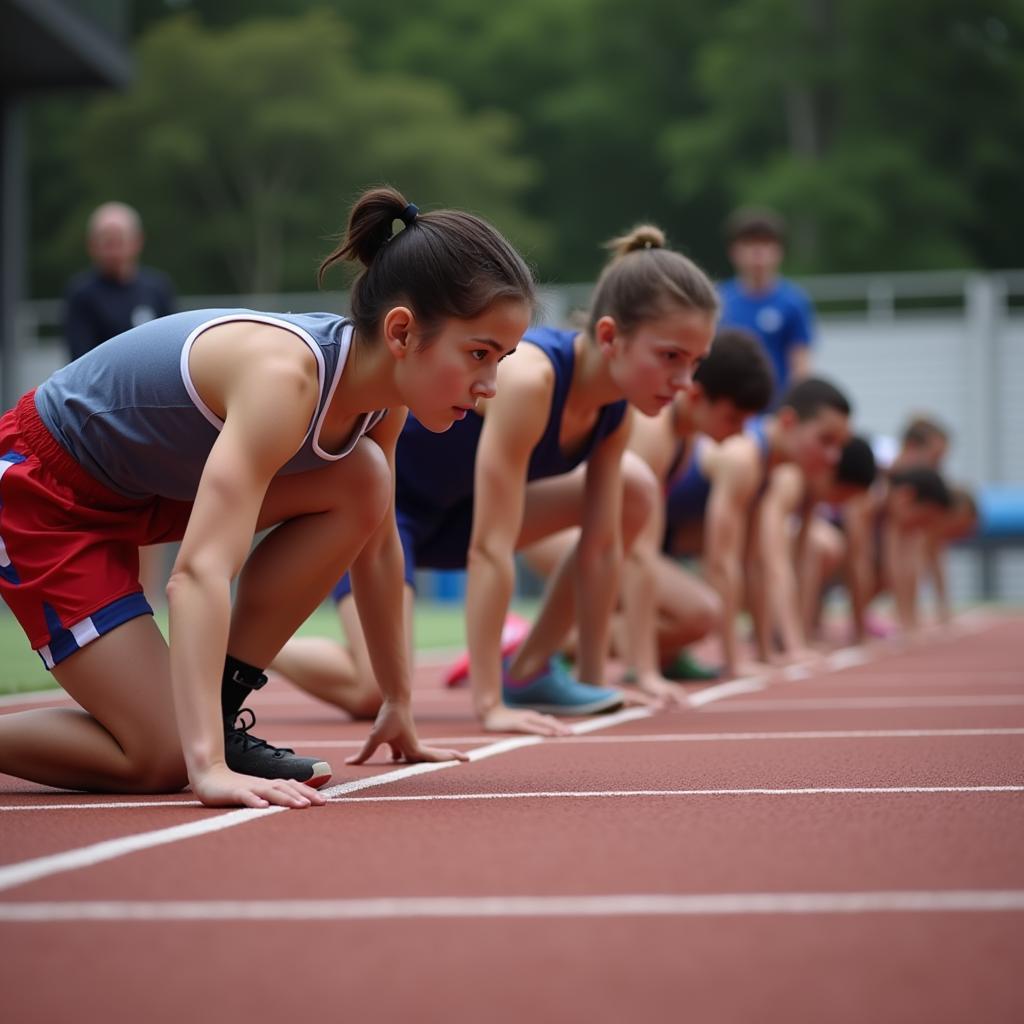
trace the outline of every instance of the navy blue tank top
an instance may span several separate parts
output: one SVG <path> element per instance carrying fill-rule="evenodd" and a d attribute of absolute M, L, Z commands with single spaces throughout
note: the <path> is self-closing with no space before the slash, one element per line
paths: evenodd
<path fill-rule="evenodd" d="M 705 436 L 699 436 L 693 445 L 691 457 L 682 464 L 667 484 L 666 505 L 666 529 L 671 530 L 704 517 L 712 483 L 705 474 L 701 465 L 700 454 L 712 441 Z M 755 417 L 748 421 L 743 432 L 754 438 L 758 445 L 763 465 L 766 469 L 770 455 L 764 417 Z M 767 484 L 767 472 L 766 471 L 756 493 L 759 497 Z"/>
<path fill-rule="evenodd" d="M 709 438 L 702 436 L 697 438 L 691 448 L 690 457 L 680 465 L 668 482 L 666 488 L 666 527 L 670 529 L 677 528 L 682 525 L 703 518 L 711 486 L 710 481 L 703 471 L 700 462 L 700 454 L 710 442 Z"/>
<path fill-rule="evenodd" d="M 475 458 L 484 419 L 471 411 L 464 420 L 455 423 L 447 432 L 432 433 L 410 414 L 399 440 L 396 453 L 396 503 L 404 509 L 419 507 L 425 509 L 449 508 L 473 496 Z M 594 428 L 584 443 L 567 456 L 559 446 L 559 433 L 573 374 L 575 357 L 574 342 L 577 332 L 540 327 L 528 330 L 523 340 L 540 348 L 553 364 L 555 381 L 548 421 L 544 433 L 534 448 L 528 465 L 527 480 L 533 480 L 565 474 L 588 459 L 598 444 L 621 424 L 626 410 L 625 399 L 600 407 Z"/>

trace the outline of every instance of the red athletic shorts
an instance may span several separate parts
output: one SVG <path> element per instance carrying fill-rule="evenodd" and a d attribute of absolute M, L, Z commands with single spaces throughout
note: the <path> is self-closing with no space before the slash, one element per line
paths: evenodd
<path fill-rule="evenodd" d="M 192 504 L 157 497 L 140 500 L 125 498 L 97 482 L 59 445 L 38 416 L 31 391 L 0 419 L 0 594 L 11 609 L 47 668 L 52 668 L 86 644 L 136 616 L 153 613 L 139 586 L 139 546 L 182 539 Z"/>

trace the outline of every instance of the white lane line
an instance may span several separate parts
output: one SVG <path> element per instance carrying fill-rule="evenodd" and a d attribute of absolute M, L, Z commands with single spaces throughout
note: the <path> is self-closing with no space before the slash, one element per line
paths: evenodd
<path fill-rule="evenodd" d="M 597 731 L 611 726 L 653 717 L 653 712 L 648 708 L 642 707 L 624 709 L 606 716 L 596 717 L 576 723 L 571 726 L 573 733 L 578 736 Z M 555 739 L 572 741 L 574 737 L 555 738 Z"/>
<path fill-rule="evenodd" d="M 415 776 L 458 767 L 460 762 L 448 761 L 444 762 L 418 764 L 401 768 L 395 771 L 330 787 L 321 791 L 323 795 L 331 799 L 343 794 L 381 785 Z M 571 724 L 569 728 L 576 734 L 595 731 L 642 718 L 650 717 L 651 712 L 645 708 L 625 710 Z M 500 740 L 466 752 L 469 760 L 475 762 L 515 750 L 544 743 L 544 738 L 539 736 L 522 736 Z"/>
<path fill-rule="evenodd" d="M 580 791 L 493 792 L 345 797 L 334 798 L 333 803 L 395 803 L 543 799 L 564 799 L 597 798 L 603 799 L 648 797 L 661 798 L 745 796 L 885 795 L 911 795 L 1005 793 L 1011 794 L 1024 793 L 1024 786 L 1008 785 L 986 786 L 816 787 L 780 788 L 663 789 Z"/>
<path fill-rule="evenodd" d="M 971 668 L 950 668 L 944 667 L 913 669 L 897 669 L 889 667 L 880 668 L 876 666 L 867 671 L 860 673 L 853 679 L 844 679 L 840 681 L 861 686 L 874 679 L 898 680 L 904 683 L 933 682 L 949 685 L 960 680 L 971 679 L 964 685 L 975 685 L 976 680 L 983 679 L 985 685 L 1019 683 L 1024 687 L 1024 668 L 1018 669 L 1002 667 L 985 669 Z"/>
<path fill-rule="evenodd" d="M 688 696 L 687 704 L 698 708 L 738 694 L 757 692 L 763 690 L 767 683 L 765 678 L 757 676 L 749 676 L 722 683 L 698 691 Z"/>
<path fill-rule="evenodd" d="M 0 921 L 24 923 L 63 923 L 79 921 L 140 922 L 267 920 L 285 921 L 450 918 L 805 915 L 891 913 L 1024 912 L 1024 890 L 981 890 L 669 894 L 620 894 L 573 896 L 513 896 L 237 901 L 112 901 L 8 902 L 0 904 Z"/>
<path fill-rule="evenodd" d="M 810 667 L 798 664 L 783 667 L 779 672 L 779 680 L 783 682 L 799 682 L 810 678 L 815 674 Z M 830 671 L 830 667 L 823 663 L 818 670 L 819 673 L 823 671 Z"/>
<path fill-rule="evenodd" d="M 832 795 L 946 794 L 951 793 L 1024 793 L 1024 786 L 942 786 L 936 787 L 830 787 L 693 789 L 677 790 L 655 789 L 582 791 L 552 791 L 480 792 L 476 793 L 346 796 L 356 789 L 330 796 L 330 802 L 341 804 L 435 802 L 537 799 L 672 797 Z M 120 810 L 153 807 L 202 807 L 198 801 L 180 802 L 163 801 L 159 802 L 90 803 L 43 805 L 14 805 L 0 807 L 0 812 L 100 809 Z"/>
<path fill-rule="evenodd" d="M 1024 735 L 1024 727 L 994 727 L 988 728 L 888 729 L 715 732 L 701 733 L 635 734 L 561 737 L 557 741 L 558 745 L 672 743 L 780 740 L 858 739 L 1007 736 Z M 362 747 L 362 741 L 302 739 L 290 739 L 284 740 L 273 739 L 276 746 L 302 747 Z M 430 744 L 460 744 L 483 742 L 480 737 L 425 737 Z"/>
<path fill-rule="evenodd" d="M 104 841 L 75 849 L 18 862 L 0 867 L 0 891 L 56 874 L 92 866 L 133 853 L 219 831 L 285 811 L 285 807 L 274 806 L 267 808 L 237 810 L 170 827 Z M 462 762 L 455 761 L 409 765 L 391 771 L 337 785 L 321 791 L 326 797 L 330 798 L 436 771 L 458 767 Z M 525 736 L 501 740 L 469 752 L 470 761 L 477 761 L 513 750 L 543 742 L 539 736 Z M 600 717 L 597 726 L 590 721 L 570 725 L 574 731 L 610 727 L 640 716 L 635 713 L 643 708 Z"/>
<path fill-rule="evenodd" d="M 819 710 L 826 709 L 869 709 L 1012 706 L 1024 706 L 1024 695 L 979 695 L 969 696 L 928 697 L 924 696 L 793 698 L 739 700 L 708 709 L 712 713 L 741 712 L 754 710 L 763 711 Z"/>
<path fill-rule="evenodd" d="M 863 647 L 851 647 L 838 650 L 827 656 L 825 660 L 832 671 L 838 672 L 856 666 L 860 666 L 872 660 L 872 654 Z"/>
<path fill-rule="evenodd" d="M 630 744 L 708 742 L 823 740 L 917 738 L 961 738 L 1024 735 L 1024 728 L 968 728 L 964 729 L 933 729 L 817 731 L 670 734 L 566 737 L 558 741 L 560 745 L 595 744 Z M 112 810 L 169 807 L 186 808 L 203 806 L 196 800 L 145 801 L 58 803 L 0 805 L 0 812 L 75 810 Z M 324 793 L 341 794 L 341 787 L 333 787 Z M 300 745 L 304 741 L 289 741 Z M 520 742 L 519 746 L 532 745 Z"/>
<path fill-rule="evenodd" d="M 282 806 L 262 809 L 241 809 L 201 820 L 137 835 L 110 840 L 71 850 L 0 867 L 0 891 L 44 877 L 101 863 L 135 852 L 244 824 L 261 817 L 283 811 Z M 323 793 L 332 797 L 434 771 L 457 766 L 459 761 L 407 766 L 369 778 L 332 787 Z M 468 756 L 475 761 L 499 753 L 540 742 L 540 737 L 523 737 L 476 749 Z M 704 700 L 704 706 L 737 692 L 734 683 L 760 690 L 764 684 L 755 677 L 718 685 L 701 692 L 721 694 Z M 591 728 L 605 728 L 619 723 L 616 715 L 610 715 Z M 746 701 L 747 705 L 763 703 L 776 706 L 782 702 Z M 731 704 L 709 709 L 715 711 L 732 710 Z M 796 705 L 806 707 L 808 702 L 795 701 Z M 990 623 L 986 622 L 975 627 L 980 630 Z"/>
<path fill-rule="evenodd" d="M 219 831 L 286 810 L 282 806 L 262 809 L 242 809 L 163 829 L 104 841 L 83 847 L 7 865 L 0 867 L 0 891 L 55 874 L 91 866 L 136 852 Z"/>
<path fill-rule="evenodd" d="M 1010 727 L 988 728 L 904 729 L 869 730 L 819 730 L 662 734 L 647 734 L 583 737 L 567 737 L 560 742 L 567 744 L 585 744 L 667 742 L 716 742 L 741 741 L 865 739 L 1009 736 L 1024 735 L 1024 728 Z"/>

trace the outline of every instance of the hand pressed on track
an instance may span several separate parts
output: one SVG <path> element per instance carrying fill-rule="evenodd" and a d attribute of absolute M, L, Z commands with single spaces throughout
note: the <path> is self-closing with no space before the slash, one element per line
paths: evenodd
<path fill-rule="evenodd" d="M 635 690 L 624 689 L 624 693 L 633 699 L 627 699 L 627 703 L 661 709 L 683 706 L 688 703 L 688 696 L 683 686 L 669 680 L 656 671 L 638 675 L 634 682 Z"/>
<path fill-rule="evenodd" d="M 770 663 L 751 659 L 740 659 L 731 671 L 726 667 L 723 673 L 723 679 L 735 679 L 753 677 L 763 678 L 773 676 L 778 668 Z"/>
<path fill-rule="evenodd" d="M 572 736 L 572 730 L 564 723 L 552 716 L 530 710 L 510 708 L 503 704 L 499 704 L 482 715 L 482 723 L 485 730 L 496 732 L 512 732 L 553 737 Z"/>
<path fill-rule="evenodd" d="M 825 652 L 814 647 L 808 646 L 796 648 L 789 652 L 783 660 L 783 663 L 788 665 L 797 664 L 808 666 L 812 666 L 821 662 L 825 656 Z"/>
<path fill-rule="evenodd" d="M 391 761 L 398 763 L 468 761 L 468 755 L 455 750 L 429 747 L 421 744 L 417 736 L 409 705 L 385 702 L 378 713 L 370 734 L 359 753 L 346 759 L 346 764 L 357 765 L 365 763 L 381 745 L 386 744 L 391 748 Z"/>
<path fill-rule="evenodd" d="M 204 805 L 213 807 L 238 806 L 253 808 L 265 808 L 273 805 L 299 809 L 326 803 L 325 798 L 315 790 L 298 781 L 275 779 L 263 779 L 234 772 L 222 764 L 195 775 L 190 780 L 192 790 Z"/>

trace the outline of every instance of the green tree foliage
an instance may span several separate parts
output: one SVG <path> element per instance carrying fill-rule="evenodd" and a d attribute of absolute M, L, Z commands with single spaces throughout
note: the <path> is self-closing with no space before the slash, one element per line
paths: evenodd
<path fill-rule="evenodd" d="M 886 0 L 745 0 L 722 6 L 714 37 L 701 51 L 698 73 L 705 101 L 704 114 L 669 126 L 661 139 L 677 197 L 698 197 L 706 186 L 708 167 L 716 167 L 732 198 L 773 204 L 788 213 L 794 228 L 793 263 L 804 271 L 898 269 L 1020 263 L 1012 244 L 1024 227 L 1022 209 L 1009 201 L 1013 179 L 1019 179 L 1024 113 L 1024 7 L 1012 0 L 910 0 L 896 5 Z"/>
<path fill-rule="evenodd" d="M 394 0 L 386 6 L 367 5 L 359 0 L 337 0 L 357 37 L 359 54 L 374 68 L 410 68 L 450 84 L 472 106 L 498 107 L 514 113 L 524 124 L 523 147 L 541 166 L 541 175 L 527 197 L 528 211 L 554 229 L 550 257 L 540 268 L 545 278 L 569 282 L 593 278 L 604 259 L 599 244 L 641 220 L 654 220 L 666 229 L 676 244 L 693 252 L 703 238 L 718 252 L 717 228 L 726 208 L 713 189 L 698 199 L 672 193 L 657 142 L 666 124 L 699 110 L 700 97 L 692 71 L 709 16 L 720 0 L 688 0 L 684 4 L 655 0 L 523 0 L 507 5 L 483 5 L 475 0 Z"/>
<path fill-rule="evenodd" d="M 114 195 L 140 208 L 148 231 L 147 260 L 171 273 L 181 291 L 250 293 L 310 288 L 317 263 L 342 225 L 350 201 L 364 185 L 388 180 L 425 206 L 459 205 L 490 217 L 528 253 L 542 252 L 545 232 L 520 210 L 519 195 L 533 182 L 533 163 L 516 154 L 516 122 L 501 111 L 464 112 L 450 88 L 407 75 L 368 73 L 355 66 L 345 25 L 331 12 L 311 11 L 298 18 L 247 21 L 226 30 L 208 30 L 191 16 L 161 21 L 138 44 L 139 79 L 128 93 L 103 98 L 90 106 L 79 127 L 77 162 L 86 183 L 81 209 Z"/>
<path fill-rule="evenodd" d="M 1019 265 L 1024 206 L 1017 201 L 1024 149 L 1024 4 L 1019 0 L 529 0 L 494 6 L 468 0 L 135 0 L 140 76 L 130 93 L 52 109 L 36 120 L 35 212 L 38 270 L 49 280 L 81 262 L 81 226 L 91 203 L 118 195 L 140 204 L 150 233 L 149 260 L 170 267 L 185 291 L 306 286 L 326 235 L 337 230 L 350 197 L 365 183 L 390 179 L 425 205 L 452 204 L 484 212 L 523 246 L 548 281 L 592 280 L 602 261 L 600 242 L 641 220 L 654 220 L 682 248 L 718 274 L 727 270 L 720 225 L 732 206 L 755 201 L 777 206 L 792 222 L 791 269 L 801 272 Z"/>

